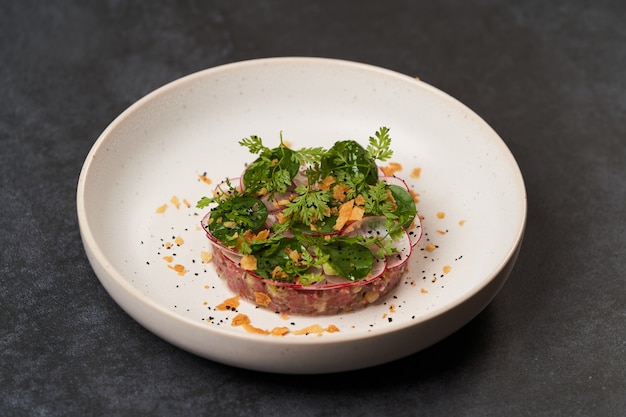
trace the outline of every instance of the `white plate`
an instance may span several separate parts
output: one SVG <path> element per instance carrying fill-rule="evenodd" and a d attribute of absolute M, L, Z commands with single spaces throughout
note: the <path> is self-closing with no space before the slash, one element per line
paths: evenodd
<path fill-rule="evenodd" d="M 235 63 L 205 70 L 172 82 L 138 101 L 111 123 L 94 144 L 81 171 L 77 193 L 78 218 L 85 250 L 99 280 L 118 304 L 143 326 L 171 343 L 206 358 L 244 368 L 281 373 L 322 373 L 350 370 L 384 363 L 419 351 L 456 331 L 480 312 L 498 292 L 512 268 L 521 243 L 526 217 L 526 196 L 522 177 L 514 158 L 498 135 L 477 114 L 446 94 L 418 80 L 388 70 L 352 62 L 315 58 L 273 58 Z M 364 143 L 381 125 L 391 128 L 393 159 L 404 167 L 399 173 L 420 196 L 418 206 L 425 235 L 410 260 L 410 271 L 395 292 L 381 302 L 357 312 L 327 317 L 284 317 L 242 302 L 236 311 L 215 309 L 232 295 L 210 265 L 201 263 L 201 252 L 209 250 L 208 241 L 198 227 L 203 212 L 194 208 L 196 202 L 226 176 L 237 176 L 253 156 L 236 143 L 245 136 L 260 135 L 267 145 L 277 146 L 280 131 L 293 147 L 329 145 L 340 139 L 354 139 Z M 266 330 L 285 326 L 291 331 L 283 336 L 254 334 L 230 323 L 237 313 L 246 314 L 254 327 Z M 296 332 L 313 324 L 327 330 L 332 324 L 340 331 L 303 334 Z M 172 266 L 181 264 L 187 272 L 180 276 Z M 214 182 L 210 186 L 199 179 L 204 174 Z M 174 195 L 181 201 L 178 209 L 170 201 Z M 417 179 L 410 176 L 416 167 L 422 171 Z M 174 243 L 177 236 L 185 240 L 179 247 Z M 433 251 L 425 250 L 428 243 L 438 247 Z M 168 206 L 164 214 L 156 211 L 164 205 Z"/>

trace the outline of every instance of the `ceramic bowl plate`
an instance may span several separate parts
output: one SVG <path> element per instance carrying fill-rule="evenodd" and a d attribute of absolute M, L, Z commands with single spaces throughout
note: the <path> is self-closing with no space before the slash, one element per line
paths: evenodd
<path fill-rule="evenodd" d="M 499 136 L 475 113 L 448 95 L 416 79 L 384 69 L 358 63 L 317 58 L 272 58 L 234 63 L 199 72 L 173 82 L 144 97 L 115 119 L 95 142 L 81 171 L 77 193 L 78 220 L 85 250 L 96 275 L 113 299 L 133 318 L 160 337 L 188 351 L 219 362 L 249 369 L 282 373 L 325 373 L 356 369 L 388 362 L 418 351 L 445 338 L 476 316 L 497 294 L 512 268 L 522 240 L 526 214 L 526 196 L 522 177 L 515 160 Z M 270 147 L 278 145 L 280 131 L 291 147 L 330 146 L 337 140 L 353 139 L 365 144 L 380 126 L 389 126 L 398 176 L 403 177 L 419 198 L 418 209 L 423 219 L 423 237 L 410 259 L 409 271 L 393 294 L 361 311 L 327 317 L 304 317 L 275 314 L 244 301 L 224 308 L 224 302 L 233 296 L 206 258 L 210 245 L 199 225 L 204 212 L 195 208 L 195 203 L 225 177 L 237 176 L 254 157 L 237 143 L 244 137 L 259 134 Z M 250 319 L 250 327 L 234 326 L 233 318 L 241 313 Z M 286 327 L 289 333 L 278 337 L 265 332 Z"/>

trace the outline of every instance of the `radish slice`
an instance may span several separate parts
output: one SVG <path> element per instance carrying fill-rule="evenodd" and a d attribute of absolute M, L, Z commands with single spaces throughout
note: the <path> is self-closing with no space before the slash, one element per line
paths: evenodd
<path fill-rule="evenodd" d="M 308 185 L 308 178 L 306 174 L 306 170 L 301 169 L 296 175 L 293 179 L 292 181 L 295 187 L 297 187 L 303 185 Z"/>
<path fill-rule="evenodd" d="M 344 228 L 342 235 L 353 236 L 361 235 L 365 237 L 375 236 L 385 238 L 388 234 L 386 226 L 386 218 L 383 216 L 367 216 L 361 220 L 353 222 Z"/>
<path fill-rule="evenodd" d="M 402 237 L 398 239 L 392 241 L 392 247 L 397 251 L 386 257 L 387 261 L 388 268 L 391 269 L 399 267 L 405 264 L 409 259 L 412 253 L 413 247 L 408 233 L 405 231 Z"/>
<path fill-rule="evenodd" d="M 385 259 L 376 258 L 373 268 L 369 274 L 364 279 L 353 281 L 338 275 L 327 275 L 325 280 L 316 284 L 308 286 L 302 286 L 301 289 L 309 289 L 313 290 L 318 289 L 335 289 L 340 288 L 362 286 L 379 278 L 384 274 L 387 269 L 387 263 Z"/>
<path fill-rule="evenodd" d="M 240 265 L 241 259 L 244 256 L 238 253 L 233 253 L 229 251 L 222 251 L 225 257 L 227 258 L 234 263 L 238 265 Z"/>
<path fill-rule="evenodd" d="M 211 213 L 210 211 L 202 218 L 201 223 L 202 228 L 204 229 L 207 237 L 211 242 L 215 246 L 219 249 L 226 253 L 234 254 L 235 255 L 239 255 L 239 252 L 232 248 L 226 246 L 220 241 L 210 232 L 209 228 L 208 223 Z"/>
<path fill-rule="evenodd" d="M 326 275 L 324 280 L 312 285 L 304 285 L 297 283 L 284 282 L 270 279 L 266 279 L 251 271 L 244 271 L 251 276 L 260 281 L 276 286 L 302 290 L 321 290 L 336 289 L 340 288 L 362 286 L 371 282 L 381 277 L 387 269 L 387 262 L 383 259 L 377 259 L 371 272 L 366 278 L 356 281 L 352 281 L 337 275 Z M 221 247 L 217 250 L 221 250 L 227 260 L 240 268 L 241 255 L 237 253 L 232 253 L 227 250 L 222 250 Z"/>
<path fill-rule="evenodd" d="M 382 216 L 369 216 L 360 221 L 353 224 L 346 233 L 350 236 L 362 235 L 363 237 L 375 236 L 388 239 L 388 232 L 386 226 L 386 219 Z M 409 232 L 405 231 L 401 237 L 392 241 L 391 245 L 397 252 L 386 257 L 387 263 L 387 268 L 396 268 L 407 262 L 411 254 L 414 245 Z M 416 230 L 421 231 L 421 227 L 417 227 Z"/>
<path fill-rule="evenodd" d="M 330 284 L 334 288 L 339 288 L 346 287 L 363 285 L 374 280 L 378 278 L 384 274 L 387 268 L 387 261 L 384 259 L 376 258 L 372 269 L 368 275 L 363 279 L 357 281 L 353 281 L 338 275 L 326 274 L 326 280 L 327 284 L 322 287 L 328 289 Z M 317 288 L 321 288 L 318 285 Z"/>
<path fill-rule="evenodd" d="M 223 195 L 227 196 L 231 196 L 234 194 L 232 188 L 230 188 L 235 187 L 237 191 L 242 191 L 242 186 L 241 182 L 240 177 L 235 177 L 227 179 L 221 182 L 215 187 L 213 192 L 214 196 L 219 196 Z M 230 182 L 231 187 L 227 183 Z"/>
<path fill-rule="evenodd" d="M 382 181 L 389 185 L 396 185 L 401 187 L 408 191 L 409 191 L 409 187 L 407 183 L 402 179 L 398 177 L 392 176 L 385 176 L 378 178 Z"/>
<path fill-rule="evenodd" d="M 418 213 L 415 217 L 411 225 L 407 230 L 411 243 L 413 247 L 418 243 L 422 236 L 421 218 Z M 385 176 L 380 179 L 389 185 L 396 185 L 404 188 L 410 192 L 409 186 L 403 179 L 393 176 Z"/>
<path fill-rule="evenodd" d="M 290 190 L 282 194 L 276 193 L 272 195 L 271 194 L 267 194 L 259 198 L 264 203 L 267 208 L 269 213 L 275 213 L 285 208 L 286 204 L 290 201 L 289 199 L 294 193 Z"/>
<path fill-rule="evenodd" d="M 277 217 L 276 212 L 272 212 L 270 211 L 266 220 L 265 225 L 266 228 L 271 230 L 272 226 L 278 222 L 278 218 Z"/>
<path fill-rule="evenodd" d="M 422 236 L 423 232 L 422 228 L 420 215 L 418 213 L 415 217 L 410 228 L 407 231 L 412 247 L 415 247 L 420 240 Z"/>

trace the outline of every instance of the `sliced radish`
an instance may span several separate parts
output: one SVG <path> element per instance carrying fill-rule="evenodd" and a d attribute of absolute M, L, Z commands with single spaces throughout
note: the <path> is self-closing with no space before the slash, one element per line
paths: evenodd
<path fill-rule="evenodd" d="M 398 177 L 392 176 L 385 176 L 378 178 L 382 181 L 389 185 L 395 185 L 403 188 L 408 191 L 409 191 L 409 187 L 407 183 L 402 179 Z"/>
<path fill-rule="evenodd" d="M 410 228 L 407 231 L 407 233 L 411 242 L 411 246 L 415 247 L 420 240 L 422 236 L 423 232 L 421 222 L 421 218 L 419 214 L 415 216 Z"/>
<path fill-rule="evenodd" d="M 244 271 L 252 277 L 265 283 L 282 287 L 303 290 L 326 290 L 350 287 L 362 286 L 371 282 L 381 277 L 385 272 L 387 268 L 386 260 L 382 259 L 377 259 L 373 269 L 368 276 L 364 279 L 356 281 L 352 281 L 337 275 L 325 275 L 325 279 L 317 283 L 310 285 L 303 285 L 299 283 L 293 283 L 274 280 L 264 278 L 252 271 Z M 241 255 L 233 254 L 226 251 L 221 251 L 228 260 L 240 268 Z"/>
<path fill-rule="evenodd" d="M 377 259 L 371 272 L 364 279 L 353 281 L 338 275 L 325 275 L 326 279 L 314 285 L 306 286 L 301 286 L 301 289 L 305 290 L 336 289 L 340 288 L 362 286 L 371 282 L 381 277 L 385 272 L 387 268 L 387 263 L 385 259 Z"/>
<path fill-rule="evenodd" d="M 399 238 L 392 241 L 392 247 L 396 251 L 390 255 L 386 256 L 388 268 L 391 269 L 399 267 L 405 264 L 411 256 L 413 248 L 411 241 L 407 232 L 405 231 L 402 237 Z"/>
<path fill-rule="evenodd" d="M 388 231 L 386 227 L 386 219 L 382 216 L 368 216 L 362 220 L 351 225 L 348 235 L 352 236 L 361 235 L 365 237 L 375 236 L 389 240 Z M 392 241 L 391 247 L 396 249 L 397 253 L 387 256 L 387 268 L 396 268 L 406 263 L 412 252 L 412 248 L 414 245 L 409 232 L 405 231 L 401 237 Z M 415 229 L 421 231 L 420 226 Z"/>
<path fill-rule="evenodd" d="M 229 251 L 224 251 L 223 249 L 222 253 L 223 251 L 224 256 L 234 263 L 238 265 L 240 265 L 241 259 L 244 256 L 238 253 L 233 253 Z"/>
<path fill-rule="evenodd" d="M 271 230 L 272 226 L 278 222 L 277 214 L 276 212 L 272 212 L 270 211 L 266 220 L 265 225 L 266 228 Z"/>
<path fill-rule="evenodd" d="M 376 236 L 384 239 L 388 234 L 386 226 L 386 218 L 383 216 L 367 216 L 360 220 L 353 222 L 344 228 L 341 235 L 354 236 L 361 235 L 365 237 Z"/>
<path fill-rule="evenodd" d="M 234 192 L 231 187 L 235 187 L 236 191 L 242 191 L 242 186 L 241 182 L 240 177 L 233 177 L 223 181 L 218 184 L 214 189 L 213 194 L 216 196 L 224 195 L 227 196 L 232 196 Z M 230 187 L 228 184 L 230 181 Z"/>
<path fill-rule="evenodd" d="M 294 195 L 292 191 L 288 190 L 287 192 L 283 193 L 266 194 L 266 195 L 260 197 L 260 199 L 265 205 L 270 213 L 275 213 L 284 209 L 286 205 L 290 200 L 290 198 Z"/>
<path fill-rule="evenodd" d="M 227 253 L 230 253 L 235 255 L 239 255 L 239 253 L 236 249 L 226 246 L 213 235 L 209 229 L 208 222 L 211 214 L 211 210 L 201 219 L 201 225 L 205 232 L 207 237 L 211 242 L 215 246 L 219 249 Z"/>
<path fill-rule="evenodd" d="M 308 177 L 306 174 L 306 169 L 301 169 L 296 175 L 293 179 L 292 181 L 295 187 L 297 187 L 303 185 L 308 185 Z"/>

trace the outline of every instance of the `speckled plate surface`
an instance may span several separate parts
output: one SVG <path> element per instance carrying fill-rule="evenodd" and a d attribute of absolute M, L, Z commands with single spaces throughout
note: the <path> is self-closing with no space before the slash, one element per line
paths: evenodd
<path fill-rule="evenodd" d="M 450 96 L 418 80 L 388 70 L 352 62 L 315 58 L 274 58 L 235 63 L 202 71 L 172 82 L 141 99 L 112 122 L 94 144 L 81 171 L 77 193 L 77 209 L 82 239 L 89 259 L 103 286 L 123 309 L 146 328 L 175 345 L 209 359 L 244 368 L 281 373 L 323 373 L 350 370 L 376 365 L 414 353 L 448 336 L 468 322 L 492 300 L 506 280 L 521 244 L 526 216 L 526 194 L 518 165 L 501 139 L 479 116 Z M 199 225 L 203 212 L 195 209 L 196 200 L 210 193 L 216 183 L 226 177 L 238 176 L 252 156 L 236 142 L 255 133 L 271 146 L 278 144 L 280 130 L 292 147 L 330 145 L 339 139 L 355 139 L 363 144 L 381 126 L 389 126 L 395 155 L 392 160 L 403 168 L 395 174 L 403 177 L 418 196 L 424 236 L 411 257 L 408 272 L 393 294 L 361 311 L 326 317 L 279 316 L 242 300 L 236 308 L 220 309 L 220 304 L 233 296 L 204 257 L 210 245 Z M 238 314 L 245 314 L 258 332 L 249 332 L 231 321 Z M 290 331 L 281 337 L 263 333 L 282 326 Z"/>

